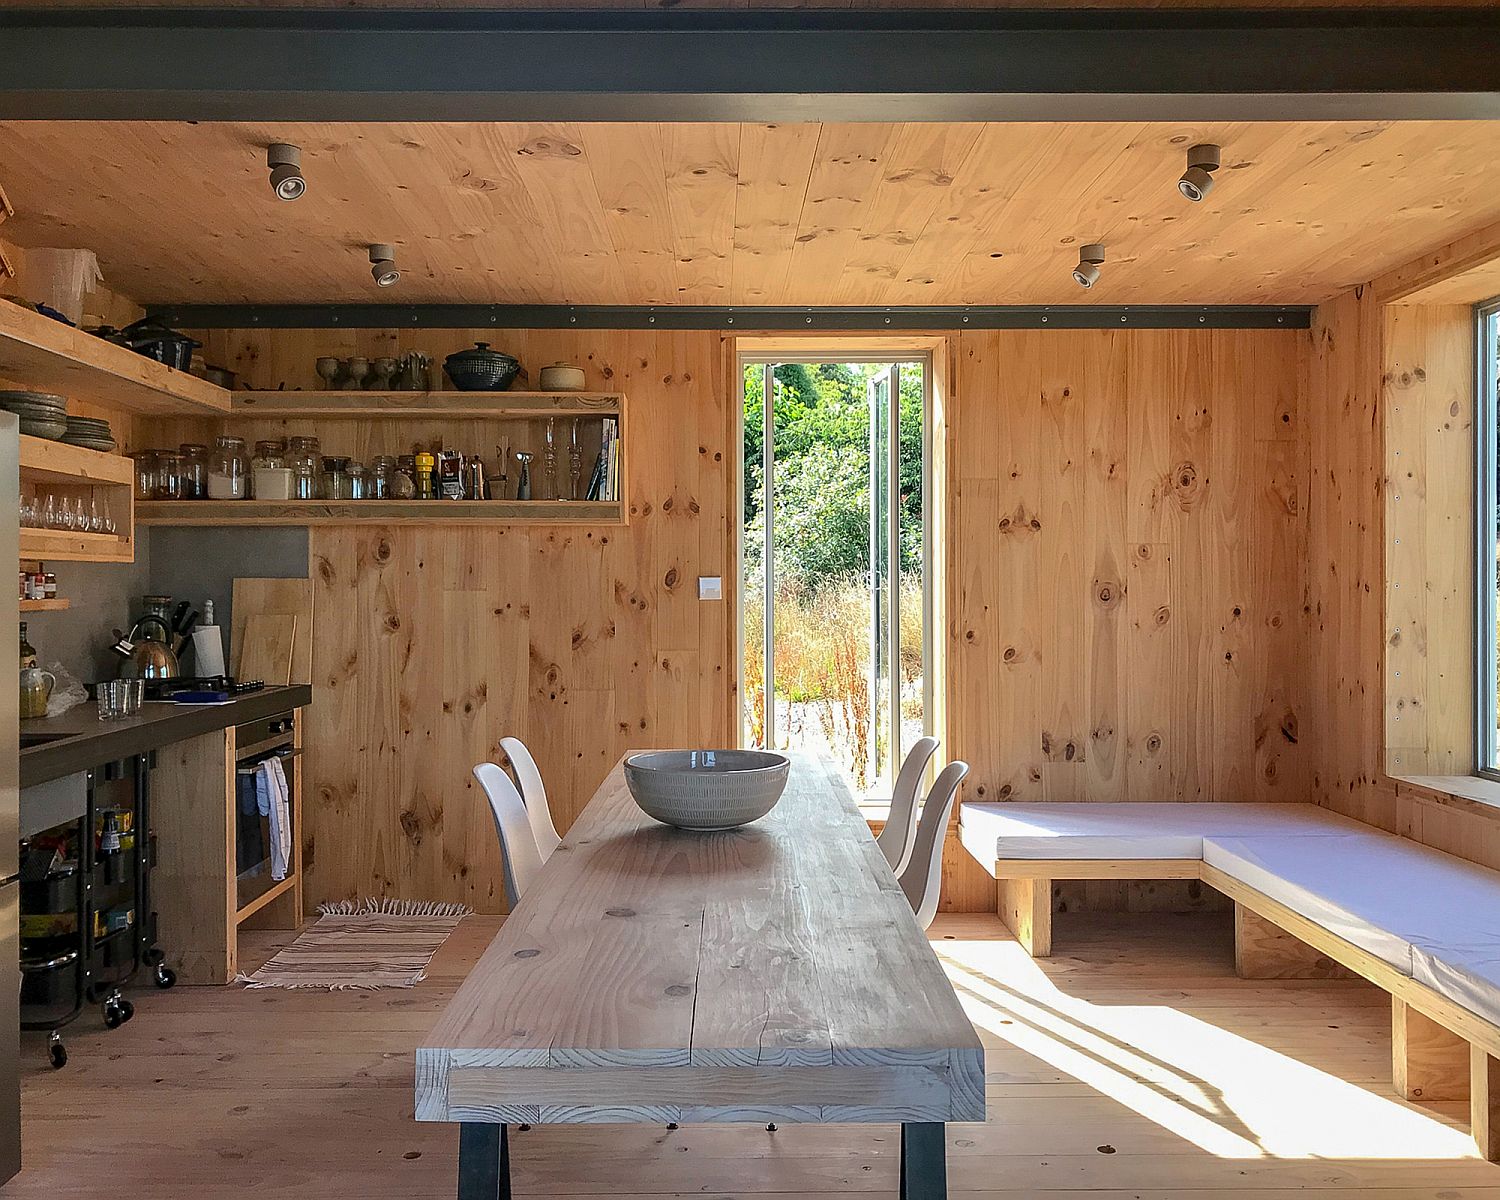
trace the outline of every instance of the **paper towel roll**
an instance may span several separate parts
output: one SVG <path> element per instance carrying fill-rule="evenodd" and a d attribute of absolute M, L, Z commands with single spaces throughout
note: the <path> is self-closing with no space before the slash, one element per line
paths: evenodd
<path fill-rule="evenodd" d="M 221 634 L 219 626 L 211 625 L 199 627 L 193 630 L 192 635 L 197 675 L 205 677 L 226 674 Z"/>

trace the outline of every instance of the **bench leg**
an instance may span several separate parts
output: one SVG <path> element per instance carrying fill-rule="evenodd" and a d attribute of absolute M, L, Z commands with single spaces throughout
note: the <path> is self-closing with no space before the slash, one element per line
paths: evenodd
<path fill-rule="evenodd" d="M 900 1200 L 946 1200 L 947 1194 L 945 1125 L 941 1123 L 903 1123 L 902 1128 L 900 1167 Z"/>
<path fill-rule="evenodd" d="M 1330 958 L 1237 902 L 1235 906 L 1235 954 L 1237 975 L 1247 979 L 1329 979 L 1352 978 L 1352 973 Z"/>
<path fill-rule="evenodd" d="M 1011 879 L 999 878 L 997 882 L 997 912 L 1002 922 L 1008 927 L 1031 957 L 1049 957 L 1052 952 L 1052 936 L 1051 879 Z"/>
<path fill-rule="evenodd" d="M 1490 1055 L 1479 1046 L 1471 1046 L 1471 1124 L 1474 1137 L 1481 1156 L 1490 1162 L 1500 1162 L 1500 1059 Z"/>
<path fill-rule="evenodd" d="M 460 1125 L 458 1200 L 511 1200 L 507 1129 L 505 1125 L 465 1122 Z"/>
<path fill-rule="evenodd" d="M 1392 1030 L 1393 1082 L 1396 1093 L 1407 1100 L 1456 1101 L 1469 1099 L 1470 1047 L 1466 1041 L 1396 997 L 1392 997 Z"/>

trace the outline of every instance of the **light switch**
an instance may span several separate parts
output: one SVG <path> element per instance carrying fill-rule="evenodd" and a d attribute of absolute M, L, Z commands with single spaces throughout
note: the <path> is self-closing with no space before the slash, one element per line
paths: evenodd
<path fill-rule="evenodd" d="M 700 601 L 716 600 L 722 600 L 722 581 L 720 577 L 698 577 L 698 591 Z"/>

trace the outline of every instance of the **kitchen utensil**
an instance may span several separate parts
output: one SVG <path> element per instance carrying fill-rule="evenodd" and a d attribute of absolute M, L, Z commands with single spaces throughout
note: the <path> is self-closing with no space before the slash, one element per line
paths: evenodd
<path fill-rule="evenodd" d="M 539 375 L 539 385 L 542 391 L 580 391 L 585 389 L 585 374 L 582 368 L 563 362 L 557 362 L 542 368 Z"/>
<path fill-rule="evenodd" d="M 660 822 L 690 830 L 720 830 L 741 826 L 766 815 L 776 805 L 786 785 L 790 763 L 786 755 L 756 750 L 679 750 L 641 753 L 626 758 L 623 769 L 629 792 L 643 811 Z"/>
<path fill-rule="evenodd" d="M 155 360 L 175 369 L 184 370 L 191 364 L 192 352 L 201 345 L 189 336 L 174 330 L 159 318 L 148 316 L 126 327 L 122 333 L 131 349 L 144 356 Z"/>
<path fill-rule="evenodd" d="M 529 464 L 533 457 L 531 453 L 523 451 L 517 451 L 515 455 L 517 461 L 521 464 L 517 487 L 516 499 L 527 501 L 532 500 L 532 494 Z"/>
<path fill-rule="evenodd" d="M 473 348 L 451 353 L 444 361 L 444 368 L 457 389 L 468 391 L 502 391 L 508 388 L 520 372 L 521 363 L 510 355 L 491 349 L 489 343 L 477 342 Z"/>

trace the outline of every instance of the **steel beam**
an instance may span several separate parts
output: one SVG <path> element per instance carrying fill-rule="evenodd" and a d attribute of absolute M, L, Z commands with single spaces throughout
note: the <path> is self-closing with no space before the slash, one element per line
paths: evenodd
<path fill-rule="evenodd" d="M 1312 309 L 1306 306 L 1104 306 L 752 307 L 507 305 L 332 305 L 156 305 L 149 312 L 183 328 L 545 328 L 787 331 L 882 332 L 1042 328 L 1309 328 Z"/>
<path fill-rule="evenodd" d="M 232 9 L 36 9 L 0 11 L 0 118 L 251 120 L 1222 120 L 1500 118 L 1500 16 L 1493 9 L 1032 11 L 495 12 Z"/>

